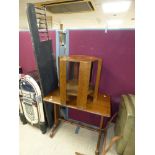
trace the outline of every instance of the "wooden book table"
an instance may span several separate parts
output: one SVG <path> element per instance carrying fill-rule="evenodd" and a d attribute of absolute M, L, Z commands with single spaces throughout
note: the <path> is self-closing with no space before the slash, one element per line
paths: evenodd
<path fill-rule="evenodd" d="M 61 121 L 63 121 L 69 123 L 95 131 L 99 132 L 97 146 L 96 148 L 95 155 L 99 155 L 99 150 L 101 135 L 103 131 L 104 126 L 103 125 L 104 117 L 110 117 L 111 115 L 111 110 L 110 97 L 104 94 L 99 94 L 98 91 L 101 68 L 102 63 L 101 59 L 95 57 L 83 56 L 70 56 L 68 57 L 60 57 L 59 60 L 60 73 L 59 74 L 60 79 L 59 83 L 60 87 L 56 90 L 55 90 L 45 97 L 44 96 L 43 100 L 49 103 L 54 104 L 54 125 L 51 131 L 50 136 L 53 137 L 60 122 Z M 71 120 L 67 120 L 63 118 L 60 118 L 59 113 L 60 106 L 71 108 L 91 113 L 101 116 L 100 125 L 99 127 L 94 127 Z M 67 62 L 77 62 L 79 63 L 79 67 L 78 80 L 76 81 L 75 79 L 71 80 L 67 80 Z M 94 85 L 94 86 L 90 84 L 91 73 L 92 64 L 97 61 L 96 81 Z"/>

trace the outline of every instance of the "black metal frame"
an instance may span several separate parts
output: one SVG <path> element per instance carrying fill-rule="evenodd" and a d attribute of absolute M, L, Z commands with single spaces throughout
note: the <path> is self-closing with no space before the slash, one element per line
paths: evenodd
<path fill-rule="evenodd" d="M 31 37 L 33 44 L 34 53 L 35 57 L 36 66 L 39 74 L 39 78 L 42 95 L 43 97 L 48 95 L 51 91 L 55 90 L 58 86 L 58 79 L 56 69 L 56 65 L 54 59 L 52 47 L 52 40 L 50 40 L 48 33 L 47 23 L 46 16 L 46 12 L 44 14 L 44 18 L 42 17 L 37 17 L 43 13 L 39 14 L 38 13 L 39 8 L 41 10 L 46 11 L 46 10 L 44 7 L 40 8 L 34 6 L 33 4 L 29 3 L 27 5 L 27 14 L 30 32 L 31 32 Z M 45 103 L 43 103 L 45 110 L 47 120 L 49 128 L 53 126 L 54 115 L 51 113 L 53 110 L 53 105 Z M 39 31 L 40 29 L 38 25 L 37 19 L 39 19 L 39 18 L 44 20 L 44 27 L 43 31 Z M 48 40 L 41 41 L 40 36 L 40 34 L 44 34 L 42 33 L 46 34 L 47 38 L 46 39 Z M 37 12 L 36 10 L 37 8 Z"/>

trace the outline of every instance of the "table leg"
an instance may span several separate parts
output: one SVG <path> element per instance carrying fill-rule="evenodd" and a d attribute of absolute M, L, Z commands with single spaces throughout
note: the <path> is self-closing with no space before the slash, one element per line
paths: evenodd
<path fill-rule="evenodd" d="M 53 137 L 59 124 L 59 109 L 60 107 L 58 105 L 54 104 L 54 124 L 50 134 L 51 139 Z"/>
<path fill-rule="evenodd" d="M 97 145 L 95 153 L 95 155 L 99 155 L 99 150 L 100 142 L 101 138 L 102 130 L 101 130 L 103 126 L 103 122 L 104 118 L 105 117 L 101 116 L 100 124 L 100 128 L 98 138 Z"/>

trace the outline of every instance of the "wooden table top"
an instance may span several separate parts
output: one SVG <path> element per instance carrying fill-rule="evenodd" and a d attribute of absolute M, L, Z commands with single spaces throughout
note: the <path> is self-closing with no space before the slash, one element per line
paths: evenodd
<path fill-rule="evenodd" d="M 99 58 L 92 56 L 78 55 L 72 55 L 68 56 L 60 56 L 60 60 L 68 61 L 75 62 L 93 62 L 99 60 Z"/>
<path fill-rule="evenodd" d="M 106 95 L 102 94 L 98 94 L 97 100 L 94 104 L 92 101 L 93 100 L 88 98 L 87 105 L 85 109 L 84 109 L 81 107 L 77 107 L 76 102 L 76 98 L 71 98 L 69 101 L 68 100 L 66 104 L 62 104 L 60 101 L 60 92 L 58 88 L 57 90 L 56 90 L 52 92 L 47 96 L 43 98 L 43 100 L 49 103 L 51 103 L 66 107 L 75 109 L 91 113 L 107 117 L 110 117 L 111 115 L 111 110 L 110 97 Z"/>

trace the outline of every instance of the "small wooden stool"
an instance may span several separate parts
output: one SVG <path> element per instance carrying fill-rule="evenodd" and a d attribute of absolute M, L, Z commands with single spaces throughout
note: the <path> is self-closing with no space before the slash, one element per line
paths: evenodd
<path fill-rule="evenodd" d="M 63 104 L 67 104 L 68 96 L 76 96 L 77 98 L 77 106 L 82 109 L 85 109 L 86 107 L 87 99 L 88 95 L 93 97 L 93 101 L 94 103 L 97 99 L 99 85 L 100 75 L 101 71 L 102 61 L 100 58 L 88 56 L 78 55 L 73 55 L 68 57 L 64 56 L 63 56 L 59 58 L 60 76 L 60 95 L 61 101 Z M 79 67 L 78 80 L 72 79 L 74 80 L 68 80 L 68 82 L 66 78 L 67 76 L 67 63 L 71 63 L 69 62 L 79 63 Z M 93 86 L 90 84 L 90 80 L 94 75 L 91 71 L 92 67 L 95 62 L 97 62 L 97 66 L 96 79 L 95 86 Z"/>

